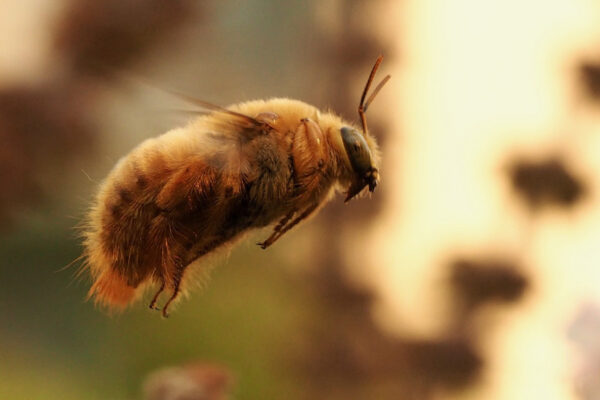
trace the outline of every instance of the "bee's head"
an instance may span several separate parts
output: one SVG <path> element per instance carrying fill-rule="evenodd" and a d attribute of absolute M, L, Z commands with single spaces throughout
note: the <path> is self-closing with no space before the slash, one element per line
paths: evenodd
<path fill-rule="evenodd" d="M 377 152 L 375 142 L 369 137 L 366 119 L 366 112 L 368 107 L 380 90 L 387 82 L 390 78 L 390 75 L 385 76 L 376 87 L 368 99 L 366 97 L 376 72 L 384 57 L 379 56 L 372 69 L 362 94 L 358 109 L 359 116 L 361 120 L 363 131 L 361 132 L 354 128 L 343 126 L 340 130 L 344 148 L 354 175 L 351 180 L 351 184 L 347 193 L 346 202 L 361 192 L 364 187 L 368 185 L 370 192 L 373 192 L 379 180 L 379 175 L 375 158 Z"/>
<path fill-rule="evenodd" d="M 374 156 L 363 134 L 354 128 L 345 126 L 340 129 L 343 144 L 353 172 L 353 177 L 345 200 L 346 202 L 358 194 L 368 185 L 370 192 L 373 192 L 379 180 L 379 174 L 375 162 Z"/>

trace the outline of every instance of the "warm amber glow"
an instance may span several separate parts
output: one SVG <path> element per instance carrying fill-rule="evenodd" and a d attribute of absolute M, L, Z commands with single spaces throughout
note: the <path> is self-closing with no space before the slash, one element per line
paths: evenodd
<path fill-rule="evenodd" d="M 510 197 L 503 169 L 509 154 L 541 155 L 554 151 L 571 156 L 582 171 L 600 171 L 599 117 L 577 106 L 576 75 L 570 70 L 583 55 L 591 54 L 600 39 L 597 4 L 569 0 L 503 1 L 459 0 L 445 2 L 408 0 L 398 16 L 398 53 L 403 55 L 393 74 L 393 89 L 402 92 L 398 102 L 391 105 L 392 131 L 402 133 L 391 140 L 385 154 L 396 162 L 392 171 L 383 171 L 385 186 L 394 188 L 379 226 L 372 232 L 372 265 L 380 266 L 378 284 L 385 298 L 380 313 L 382 322 L 397 331 L 434 335 L 444 327 L 447 309 L 441 283 L 445 272 L 439 265 L 455 254 L 509 253 L 518 257 L 534 280 L 534 287 L 523 304 L 497 321 L 499 328 L 489 342 L 482 344 L 494 363 L 488 367 L 483 384 L 473 398 L 500 399 L 572 399 L 573 351 L 565 332 L 582 300 L 600 299 L 600 203 L 593 192 L 575 213 L 548 213 L 529 223 L 524 210 Z M 588 177 L 593 190 L 598 190 L 596 177 Z"/>

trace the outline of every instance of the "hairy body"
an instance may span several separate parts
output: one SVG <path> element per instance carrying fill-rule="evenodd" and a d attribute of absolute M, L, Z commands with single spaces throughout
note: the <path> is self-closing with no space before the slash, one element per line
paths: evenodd
<path fill-rule="evenodd" d="M 146 140 L 120 161 L 102 184 L 87 218 L 84 233 L 85 263 L 94 281 L 88 295 L 98 303 L 112 308 L 122 308 L 131 303 L 147 284 L 154 283 L 160 286 L 149 306 L 155 309 L 160 294 L 165 290 L 171 293 L 161 312 L 166 317 L 168 307 L 178 296 L 188 267 L 216 249 L 230 243 L 249 230 L 275 224 L 272 235 L 259 245 L 265 249 L 296 225 L 310 216 L 329 200 L 335 189 L 346 190 L 346 202 L 368 188 L 372 193 L 379 180 L 379 154 L 376 142 L 368 133 L 365 113 L 369 105 L 390 77 L 386 76 L 366 99 L 371 83 L 382 59 L 381 55 L 373 66 L 358 107 L 363 132 L 330 112 L 321 113 L 318 109 L 300 101 L 282 98 L 241 103 L 225 109 L 196 99 L 186 99 L 212 112 L 198 118 L 185 127 L 170 131 L 157 138 Z"/>
<path fill-rule="evenodd" d="M 94 280 L 90 293 L 99 304 L 121 307 L 130 303 L 147 282 L 156 282 L 161 288 L 151 303 L 153 308 L 162 289 L 171 289 L 173 300 L 180 290 L 186 267 L 217 248 L 235 239 L 248 229 L 264 227 L 279 221 L 272 236 L 262 244 L 265 248 L 297 223 L 314 212 L 330 198 L 334 188 L 351 185 L 355 175 L 340 135 L 340 127 L 350 125 L 331 113 L 321 114 L 316 108 L 300 101 L 285 99 L 251 101 L 227 109 L 251 117 L 250 121 L 225 112 L 215 112 L 198 118 L 187 126 L 145 141 L 119 162 L 101 186 L 93 208 L 89 214 L 85 242 L 87 262 Z M 372 153 L 377 155 L 376 144 L 367 137 Z"/>

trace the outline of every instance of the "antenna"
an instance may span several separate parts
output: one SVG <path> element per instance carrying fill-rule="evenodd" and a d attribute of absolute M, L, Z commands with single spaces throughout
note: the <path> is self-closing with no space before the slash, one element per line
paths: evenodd
<path fill-rule="evenodd" d="M 391 77 L 391 74 L 384 77 L 376 87 L 365 103 L 366 97 L 379 66 L 383 60 L 383 55 L 380 55 L 377 59 L 372 69 L 363 91 L 358 109 L 358 111 L 361 121 L 363 129 L 363 133 L 366 138 L 368 135 L 368 131 L 366 119 L 366 112 L 368 107 L 374 99 L 381 89 L 388 81 Z"/>

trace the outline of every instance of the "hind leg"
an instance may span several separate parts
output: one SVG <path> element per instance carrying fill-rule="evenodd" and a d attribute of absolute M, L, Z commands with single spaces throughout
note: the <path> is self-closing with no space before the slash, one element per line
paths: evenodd
<path fill-rule="evenodd" d="M 168 312 L 168 308 L 171 304 L 179 295 L 181 291 L 181 287 L 180 287 L 184 272 L 187 265 L 178 264 L 172 279 L 173 289 L 171 297 L 169 299 L 165 304 L 162 310 L 162 316 L 167 319 L 169 315 Z"/>
<path fill-rule="evenodd" d="M 155 294 L 152 299 L 149 305 L 149 308 L 155 310 L 159 311 L 161 309 L 157 307 L 156 304 L 160 295 L 164 290 L 165 288 L 165 283 L 163 279 L 161 285 L 159 289 Z"/>
<path fill-rule="evenodd" d="M 186 258 L 185 261 L 177 261 L 171 279 L 172 286 L 173 288 L 171 296 L 165 304 L 162 310 L 162 316 L 168 319 L 168 308 L 177 298 L 181 292 L 181 284 L 186 268 L 199 258 L 211 251 L 224 241 L 224 239 L 220 238 L 208 243 L 202 250 L 197 252 L 192 256 Z"/>

